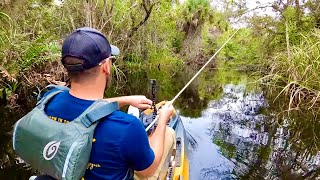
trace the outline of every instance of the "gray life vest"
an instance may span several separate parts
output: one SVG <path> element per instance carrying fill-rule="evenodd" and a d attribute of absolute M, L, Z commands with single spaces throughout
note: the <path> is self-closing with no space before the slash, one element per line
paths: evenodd
<path fill-rule="evenodd" d="M 99 120 L 107 116 L 113 112 L 119 109 L 117 102 L 108 103 L 108 102 L 101 100 L 97 100 L 90 106 L 78 117 L 72 121 L 66 124 L 55 121 L 49 118 L 44 111 L 46 103 L 57 94 L 70 89 L 65 87 L 53 86 L 56 88 L 51 91 L 43 98 L 38 102 L 36 107 L 26 115 L 15 123 L 13 135 L 13 147 L 18 156 L 19 156 L 34 168 L 55 178 L 61 180 L 78 180 L 84 175 L 90 156 L 94 131 L 97 125 Z"/>

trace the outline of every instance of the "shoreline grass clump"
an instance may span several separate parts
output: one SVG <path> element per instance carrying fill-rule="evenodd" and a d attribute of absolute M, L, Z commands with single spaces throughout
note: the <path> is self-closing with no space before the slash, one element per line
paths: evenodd
<path fill-rule="evenodd" d="M 280 89 L 280 91 L 276 97 L 276 99 L 284 95 L 288 96 L 289 98 L 288 110 L 299 109 L 315 109 L 320 110 L 320 30 L 316 29 L 311 33 L 307 34 L 301 34 L 301 39 L 299 44 L 290 47 L 290 52 L 283 51 L 274 56 L 271 63 L 269 65 L 270 74 L 263 78 L 271 80 L 268 84 L 272 88 Z"/>

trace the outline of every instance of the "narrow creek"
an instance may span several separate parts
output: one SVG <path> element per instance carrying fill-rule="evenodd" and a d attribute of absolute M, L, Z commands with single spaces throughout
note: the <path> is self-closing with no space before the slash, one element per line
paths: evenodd
<path fill-rule="evenodd" d="M 249 164 L 256 163 L 257 149 L 268 144 L 268 134 L 264 129 L 264 115 L 260 114 L 259 110 L 266 106 L 266 102 L 261 93 L 253 93 L 245 94 L 245 85 L 238 85 L 229 84 L 224 86 L 221 99 L 209 102 L 207 109 L 203 111 L 201 118 L 193 118 L 183 117 L 184 124 L 191 137 L 190 149 L 191 179 L 204 179 L 208 180 L 219 179 L 229 179 L 236 178 L 249 171 Z"/>
<path fill-rule="evenodd" d="M 303 120 L 308 119 L 316 120 L 313 115 L 303 115 L 297 114 L 296 118 L 300 120 L 295 123 L 283 117 L 281 121 L 276 121 L 274 115 L 282 108 L 272 107 L 262 91 L 256 90 L 249 90 L 247 83 L 242 83 L 247 76 L 232 72 L 227 74 L 223 72 L 216 72 L 215 75 L 205 74 L 197 80 L 197 85 L 192 86 L 184 92 L 178 101 L 176 106 L 180 111 L 189 141 L 190 167 L 190 180 L 239 179 L 315 179 L 320 177 L 320 153 L 314 144 L 320 143 L 311 131 L 318 132 L 320 124 L 317 120 L 313 124 Z M 20 159 L 15 156 L 11 147 L 11 129 L 14 122 L 9 117 L 3 117 L 0 132 L 0 179 L 21 180 L 27 179 L 35 172 Z M 178 92 L 180 86 L 173 88 L 161 87 L 162 92 L 159 93 L 159 99 L 168 99 Z M 137 92 L 133 91 L 134 87 L 127 92 L 120 92 L 124 94 L 147 94 L 148 89 L 142 92 L 141 82 L 148 86 L 149 79 L 145 78 L 139 80 Z M 166 84 L 179 84 L 184 85 L 179 75 Z M 12 112 L 13 117 L 20 117 L 16 113 Z M 171 90 L 163 93 L 163 89 Z"/>

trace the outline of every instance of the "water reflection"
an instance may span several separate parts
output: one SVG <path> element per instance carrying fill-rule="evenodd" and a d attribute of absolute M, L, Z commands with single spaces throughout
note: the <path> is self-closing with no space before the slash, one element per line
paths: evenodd
<path fill-rule="evenodd" d="M 219 100 L 210 102 L 207 110 L 204 111 L 202 116 L 200 119 L 194 120 L 184 118 L 187 129 L 192 134 L 199 143 L 198 149 L 194 150 L 191 150 L 191 161 L 193 161 L 191 166 L 197 166 L 190 168 L 193 179 L 230 179 L 238 177 L 248 172 L 250 163 L 257 161 L 257 151 L 259 147 L 267 145 L 269 138 L 269 134 L 265 131 L 264 120 L 264 115 L 260 114 L 259 110 L 267 105 L 261 93 L 245 93 L 245 86 L 226 85 L 223 90 L 223 97 Z M 208 144 L 203 144 L 203 139 L 207 139 L 212 145 L 211 153 L 206 154 L 203 151 L 208 148 Z M 197 161 L 212 161 L 206 166 L 200 166 L 200 169 L 198 168 Z M 211 155 L 213 153 L 218 153 L 221 164 L 217 163 L 217 157 Z M 201 135 L 198 133 L 205 130 L 206 134 Z M 198 126 L 195 124 L 203 124 L 203 126 Z"/>
<path fill-rule="evenodd" d="M 207 109 L 203 112 L 202 117 L 197 119 L 183 118 L 186 128 L 198 143 L 196 148 L 190 149 L 191 153 L 191 175 L 192 179 L 295 179 L 313 179 L 320 176 L 320 153 L 315 147 L 314 143 L 301 143 L 310 138 L 315 139 L 318 132 L 310 136 L 300 134 L 304 131 L 311 130 L 307 123 L 302 120 L 298 123 L 283 116 L 281 121 L 275 121 L 275 117 L 271 115 L 266 116 L 262 113 L 265 108 L 271 109 L 268 105 L 262 93 L 245 93 L 245 86 L 228 85 L 224 86 L 222 99 L 210 102 Z M 310 123 L 310 119 L 314 119 L 313 115 L 309 116 L 302 116 Z M 318 129 L 319 120 L 317 123 L 313 123 L 314 129 Z M 294 118 L 302 117 L 301 115 Z"/>
<path fill-rule="evenodd" d="M 270 108 L 268 108 L 269 114 L 272 114 L 272 121 L 278 126 L 274 126 L 273 137 L 274 140 L 270 143 L 271 150 L 267 166 L 270 170 L 270 173 L 266 176 L 270 178 L 279 177 L 283 179 L 319 179 L 320 175 L 320 148 L 320 142 L 318 137 L 320 137 L 320 120 L 318 116 L 318 111 L 314 109 L 308 109 L 309 106 L 304 106 L 301 104 L 299 108 L 289 111 L 283 111 L 288 109 L 289 99 L 283 98 L 282 99 L 278 99 L 271 104 Z M 278 92 L 271 94 L 265 93 L 269 99 L 274 99 Z"/>

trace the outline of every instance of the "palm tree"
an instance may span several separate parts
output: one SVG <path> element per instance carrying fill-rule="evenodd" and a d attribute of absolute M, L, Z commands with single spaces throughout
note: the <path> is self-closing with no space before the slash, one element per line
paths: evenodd
<path fill-rule="evenodd" d="M 200 47 L 202 38 L 201 36 L 201 32 L 204 25 L 206 21 L 208 21 L 212 16 L 212 11 L 209 0 L 187 0 L 183 6 L 182 15 L 183 13 L 182 30 L 185 34 L 183 42 L 182 54 L 185 55 L 188 60 L 192 60 L 197 57 L 200 53 Z"/>

